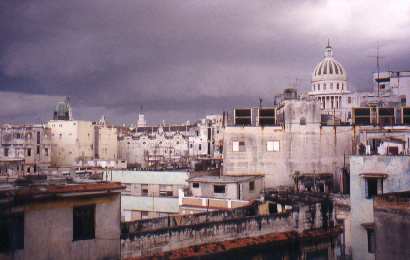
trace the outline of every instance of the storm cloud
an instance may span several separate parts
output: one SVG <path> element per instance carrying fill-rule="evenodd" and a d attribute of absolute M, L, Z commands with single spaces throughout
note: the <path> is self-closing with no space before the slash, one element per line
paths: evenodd
<path fill-rule="evenodd" d="M 265 105 L 271 103 L 273 95 L 290 86 L 303 90 L 308 90 L 312 69 L 322 59 L 324 46 L 330 38 L 336 59 L 342 63 L 347 71 L 351 90 L 368 90 L 371 86 L 371 73 L 376 70 L 374 57 L 378 43 L 383 57 L 381 69 L 400 70 L 410 69 L 410 1 L 273 1 L 195 0 L 189 1 L 113 0 L 29 0 L 25 1 L 3 0 L 0 4 L 0 99 L 2 104 L 0 122 L 36 122 L 50 119 L 54 103 L 69 95 L 73 103 L 75 118 L 97 120 L 103 113 L 114 123 L 129 123 L 135 120 L 140 107 L 143 106 L 148 122 L 194 120 L 211 113 L 220 113 L 237 105 L 257 105 L 259 95 L 263 97 Z"/>

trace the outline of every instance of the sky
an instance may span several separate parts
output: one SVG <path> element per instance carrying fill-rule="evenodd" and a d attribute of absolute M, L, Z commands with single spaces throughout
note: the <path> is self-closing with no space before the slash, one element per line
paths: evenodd
<path fill-rule="evenodd" d="M 207 115 L 229 111 L 238 106 L 256 106 L 260 96 L 266 106 L 273 103 L 273 96 L 282 92 L 284 88 L 295 87 L 302 91 L 309 89 L 312 70 L 322 57 L 329 38 L 334 51 L 334 55 L 347 71 L 350 90 L 370 90 L 372 73 L 376 70 L 375 49 L 380 46 L 382 70 L 410 70 L 410 0 L 387 1 L 383 0 L 273 1 L 226 0 L 222 1 L 204 0 L 153 1 L 149 0 L 0 0 L 0 123 L 36 123 L 50 120 L 56 102 L 70 95 L 75 119 L 97 120 L 103 115 L 114 124 L 127 124 L 135 122 L 142 106 L 148 123 L 194 121 Z"/>

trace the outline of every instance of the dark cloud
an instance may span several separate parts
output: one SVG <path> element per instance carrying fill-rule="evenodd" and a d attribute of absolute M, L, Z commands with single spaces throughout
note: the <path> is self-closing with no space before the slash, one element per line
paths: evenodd
<path fill-rule="evenodd" d="M 178 1 L 124 0 L 120 1 L 104 0 L 31 0 L 23 1 L 3 0 L 0 4 L 0 91 L 1 99 L 9 98 L 9 102 L 13 102 L 12 92 L 27 96 L 24 104 L 0 113 L 0 121 L 19 121 L 31 118 L 35 120 L 39 117 L 47 119 L 50 113 L 45 112 L 44 106 L 51 110 L 56 99 L 69 94 L 72 98 L 76 118 L 96 119 L 103 113 L 116 123 L 133 121 L 140 106 L 144 106 L 148 120 L 155 121 L 168 120 L 184 121 L 229 109 L 237 104 L 254 104 L 258 96 L 264 96 L 267 101 L 276 93 L 296 82 L 299 89 L 308 89 L 311 71 L 316 63 L 321 60 L 323 48 L 329 37 L 335 49 L 335 56 L 345 66 L 352 87 L 362 90 L 370 88 L 371 72 L 375 70 L 374 60 L 368 56 L 374 55 L 376 43 L 380 42 L 385 69 L 410 69 L 408 46 L 410 40 L 409 5 L 405 0 L 389 4 L 384 1 L 289 1 L 214 1 L 208 0 Z M 45 96 L 42 105 L 38 104 L 38 96 Z"/>

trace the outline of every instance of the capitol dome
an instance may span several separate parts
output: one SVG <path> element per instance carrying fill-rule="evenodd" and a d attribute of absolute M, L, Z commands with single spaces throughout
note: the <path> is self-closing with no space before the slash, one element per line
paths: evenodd
<path fill-rule="evenodd" d="M 346 72 L 342 65 L 333 57 L 333 52 L 332 48 L 328 42 L 328 44 L 325 49 L 324 57 L 315 67 L 312 74 L 312 90 L 311 94 L 328 93 L 343 93 L 347 92 L 347 77 Z"/>

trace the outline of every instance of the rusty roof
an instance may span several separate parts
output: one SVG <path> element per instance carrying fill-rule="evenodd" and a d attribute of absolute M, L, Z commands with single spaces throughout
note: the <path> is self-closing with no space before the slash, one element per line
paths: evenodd
<path fill-rule="evenodd" d="M 117 182 L 89 182 L 87 183 L 54 184 L 31 185 L 21 186 L 12 186 L 7 189 L 0 190 L 0 204 L 4 200 L 10 199 L 21 200 L 35 200 L 41 198 L 46 198 L 55 197 L 59 195 L 65 194 L 80 195 L 88 194 L 98 192 L 111 192 L 120 191 L 124 188 L 121 183 Z"/>

